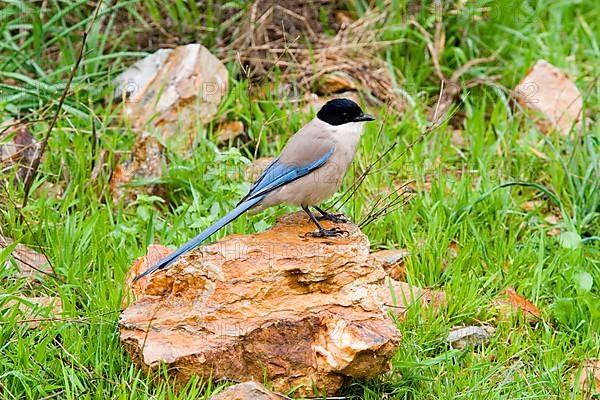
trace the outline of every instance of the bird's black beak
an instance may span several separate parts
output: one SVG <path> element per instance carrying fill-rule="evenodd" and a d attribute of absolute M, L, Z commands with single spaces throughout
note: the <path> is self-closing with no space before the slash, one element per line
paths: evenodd
<path fill-rule="evenodd" d="M 367 114 L 362 114 L 354 118 L 353 122 L 362 122 L 373 121 L 376 119 L 372 116 Z"/>

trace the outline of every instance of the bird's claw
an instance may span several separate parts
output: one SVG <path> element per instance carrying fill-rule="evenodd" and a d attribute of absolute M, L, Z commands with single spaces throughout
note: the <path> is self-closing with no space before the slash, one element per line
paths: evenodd
<path fill-rule="evenodd" d="M 334 227 L 330 229 L 323 229 L 316 232 L 308 232 L 305 236 L 309 236 L 314 238 L 331 237 L 337 237 L 342 236 L 349 235 L 349 232 L 345 230 L 340 229 L 336 227 Z"/>
<path fill-rule="evenodd" d="M 351 223 L 350 219 L 343 214 L 341 213 L 326 213 L 316 218 L 320 221 L 325 220 L 327 220 L 336 223 Z"/>

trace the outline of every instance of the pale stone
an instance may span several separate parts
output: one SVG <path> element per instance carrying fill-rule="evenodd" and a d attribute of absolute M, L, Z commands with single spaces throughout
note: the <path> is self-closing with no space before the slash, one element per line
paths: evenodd
<path fill-rule="evenodd" d="M 573 127 L 577 128 L 580 122 L 583 103 L 580 91 L 564 72 L 544 60 L 538 60 L 514 90 L 515 95 L 521 105 L 535 113 L 541 114 L 542 118 L 536 119 L 536 123 L 543 133 L 555 129 L 563 136 L 567 136 Z"/>

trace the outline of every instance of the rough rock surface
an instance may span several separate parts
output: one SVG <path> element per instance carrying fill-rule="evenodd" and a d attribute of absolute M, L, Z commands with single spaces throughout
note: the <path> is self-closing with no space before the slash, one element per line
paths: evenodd
<path fill-rule="evenodd" d="M 285 400 L 290 398 L 270 391 L 260 384 L 256 382 L 251 381 L 234 385 L 229 387 L 222 392 L 209 398 L 209 400 Z"/>
<path fill-rule="evenodd" d="M 239 380 L 269 380 L 275 390 L 284 392 L 297 386 L 301 387 L 297 394 L 312 393 L 312 384 L 330 394 L 339 391 L 345 377 L 366 378 L 385 372 L 400 340 L 399 330 L 387 315 L 388 310 L 403 312 L 406 308 L 405 299 L 426 302 L 441 300 L 429 293 L 387 278 L 380 262 L 370 255 L 368 238 L 353 224 L 338 225 L 350 233 L 344 237 L 315 239 L 304 234 L 315 229 L 302 212 L 281 217 L 273 229 L 252 235 L 231 235 L 216 243 L 203 246 L 183 257 L 168 270 L 154 274 L 131 285 L 131 278 L 149 267 L 167 251 L 164 247 L 152 246 L 147 256 L 138 260 L 129 272 L 127 281 L 136 300 L 123 311 L 120 321 L 121 340 L 131 357 L 145 369 L 152 369 L 164 361 L 178 381 L 184 381 L 192 375 Z"/>
<path fill-rule="evenodd" d="M 200 122 L 206 123 L 214 117 L 222 98 L 226 93 L 228 85 L 228 74 L 224 65 L 201 44 L 188 44 L 169 51 L 160 50 L 135 64 L 116 79 L 118 86 L 117 94 L 127 91 L 129 98 L 126 102 L 125 111 L 134 128 L 142 130 L 149 128 L 148 123 L 155 127 L 159 128 L 165 138 L 170 136 L 180 127 L 184 130 L 195 127 Z"/>
<path fill-rule="evenodd" d="M 581 94 L 575 85 L 564 72 L 544 60 L 538 60 L 534 66 L 530 69 L 515 89 L 515 94 L 519 102 L 525 107 L 542 115 L 536 122 L 539 128 L 545 133 L 555 128 L 562 136 L 567 136 L 573 126 L 577 126 L 581 118 L 583 103 Z"/>

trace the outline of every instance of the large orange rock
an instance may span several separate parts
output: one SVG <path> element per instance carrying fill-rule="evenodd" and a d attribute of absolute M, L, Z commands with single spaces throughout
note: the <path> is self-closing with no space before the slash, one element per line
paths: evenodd
<path fill-rule="evenodd" d="M 165 248 L 153 246 L 147 256 L 138 260 L 128 274 L 127 283 L 135 300 L 123 311 L 120 321 L 121 340 L 130 356 L 145 369 L 150 370 L 165 362 L 171 374 L 181 383 L 193 375 L 216 379 L 232 379 L 238 381 L 268 379 L 275 390 L 285 392 L 300 385 L 299 393 L 312 393 L 313 385 L 329 394 L 339 391 L 345 377 L 371 378 L 388 370 L 388 362 L 399 344 L 401 334 L 387 314 L 388 309 L 401 310 L 405 299 L 432 300 L 421 292 L 413 296 L 408 285 L 390 283 L 379 261 L 369 254 L 369 240 L 352 224 L 337 225 L 349 232 L 345 237 L 316 239 L 304 235 L 315 229 L 302 212 L 281 217 L 271 230 L 251 235 L 231 235 L 216 243 L 203 246 L 185 255 L 168 270 L 156 273 L 131 285 L 131 279 L 165 253 Z"/>

